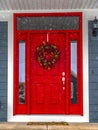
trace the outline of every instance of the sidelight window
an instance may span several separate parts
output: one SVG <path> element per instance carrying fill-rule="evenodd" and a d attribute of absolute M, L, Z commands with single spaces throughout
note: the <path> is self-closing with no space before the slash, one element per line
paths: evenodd
<path fill-rule="evenodd" d="M 19 103 L 21 104 L 25 103 L 25 42 L 24 41 L 20 41 L 19 46 Z"/>

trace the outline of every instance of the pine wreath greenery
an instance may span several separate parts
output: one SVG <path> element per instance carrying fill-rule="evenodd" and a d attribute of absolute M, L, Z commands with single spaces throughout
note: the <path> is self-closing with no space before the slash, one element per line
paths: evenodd
<path fill-rule="evenodd" d="M 38 47 L 37 48 L 37 52 L 36 50 L 37 54 L 37 59 L 40 65 L 44 67 L 44 68 L 49 70 L 50 69 L 53 67 L 58 60 L 60 56 L 60 52 L 56 45 L 52 44 L 48 42 L 44 42 Z"/>

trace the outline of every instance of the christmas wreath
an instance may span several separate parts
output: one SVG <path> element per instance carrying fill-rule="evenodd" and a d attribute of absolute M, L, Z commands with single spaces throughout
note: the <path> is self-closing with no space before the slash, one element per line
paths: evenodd
<path fill-rule="evenodd" d="M 59 58 L 60 56 L 60 52 L 56 45 L 46 42 L 42 42 L 44 43 L 42 44 L 38 47 L 37 48 L 37 59 L 40 65 L 44 67 L 45 69 L 49 69 L 48 70 L 52 68 Z"/>

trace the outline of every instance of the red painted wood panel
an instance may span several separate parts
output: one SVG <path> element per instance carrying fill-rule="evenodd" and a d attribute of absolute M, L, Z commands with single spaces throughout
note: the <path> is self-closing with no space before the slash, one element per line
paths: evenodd
<path fill-rule="evenodd" d="M 15 14 L 14 17 L 14 101 L 13 105 L 14 115 L 17 114 L 79 114 L 83 115 L 83 89 L 82 60 L 82 13 L 39 13 L 31 14 L 25 13 L 27 14 Z M 17 24 L 16 20 L 17 16 L 22 17 L 29 16 L 27 17 L 40 16 L 78 16 L 79 18 L 80 23 L 79 30 L 60 30 L 53 31 L 49 30 L 45 31 L 39 30 L 41 31 L 32 30 L 34 31 L 27 30 L 25 31 L 21 30 L 21 31 L 16 28 Z M 60 58 L 59 60 L 51 70 L 46 70 L 41 67 L 37 61 L 35 52 L 37 47 L 44 41 L 46 41 L 46 36 L 48 31 L 49 35 L 49 42 L 55 44 L 60 49 L 61 55 L 60 53 Z M 71 101 L 70 97 L 71 93 L 70 86 L 70 77 L 71 73 L 70 68 L 70 40 L 76 40 L 78 44 L 77 43 L 78 52 L 77 50 L 78 56 L 78 67 L 77 65 L 78 71 L 78 101 L 76 104 L 72 104 Z M 18 100 L 19 78 L 18 80 L 19 73 L 18 75 L 19 69 L 19 45 L 18 45 L 20 40 L 24 40 L 26 43 L 26 98 L 26 102 L 23 104 L 19 104 Z M 62 86 L 62 72 L 66 72 L 65 78 L 66 78 L 65 88 L 63 91 Z"/>
<path fill-rule="evenodd" d="M 41 45 L 43 42 L 47 40 L 47 34 L 48 32 L 44 33 L 39 33 L 31 34 L 30 40 L 31 40 L 31 77 L 31 113 L 34 114 L 65 114 L 65 105 L 66 107 L 65 100 L 65 90 L 63 90 L 62 79 L 62 72 L 65 72 L 65 64 L 66 60 L 65 55 L 65 51 L 66 37 L 65 33 L 55 33 L 53 32 L 48 34 L 49 39 L 49 43 L 52 44 L 56 45 L 60 51 L 60 58 L 50 70 L 47 70 L 41 66 L 40 65 L 37 60 L 36 55 L 36 51 L 37 47 Z"/>
<path fill-rule="evenodd" d="M 76 41 L 77 47 L 77 90 L 76 88 L 77 94 L 77 102 L 75 104 L 71 103 L 71 99 L 70 102 L 70 106 L 69 109 L 70 107 L 69 112 L 71 114 L 79 114 L 83 115 L 83 99 L 80 97 L 84 96 L 82 94 L 82 48 L 81 39 L 80 41 L 81 34 L 77 33 L 69 33 L 69 35 L 68 42 L 70 46 L 71 41 Z M 70 76 L 71 74 L 71 68 L 70 70 Z M 71 56 L 68 58 L 71 59 Z M 70 49 L 69 50 L 72 48 L 70 47 L 69 46 Z M 71 78 L 70 81 L 71 83 Z M 70 56 L 70 53 L 69 54 Z"/>
<path fill-rule="evenodd" d="M 17 114 L 21 114 L 19 113 L 23 114 L 27 114 L 27 106 L 28 108 L 27 103 L 27 99 L 25 96 L 25 100 L 26 99 L 24 104 L 20 104 L 19 101 L 19 44 L 21 40 L 25 42 L 26 47 L 27 49 L 27 40 L 28 36 L 27 33 L 20 33 L 22 34 L 18 33 L 17 33 L 16 37 L 15 35 L 16 39 L 14 47 L 14 71 L 15 69 L 14 74 L 14 115 Z M 25 83 L 26 84 L 25 88 L 27 91 L 27 79 Z M 26 56 L 27 54 L 27 50 L 25 50 L 26 52 Z M 27 63 L 26 64 L 27 66 Z M 26 95 L 27 97 L 27 94 Z"/>

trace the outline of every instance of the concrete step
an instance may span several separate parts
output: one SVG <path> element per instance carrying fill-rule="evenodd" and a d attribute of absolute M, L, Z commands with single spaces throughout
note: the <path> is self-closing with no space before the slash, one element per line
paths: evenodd
<path fill-rule="evenodd" d="M 48 123 L 44 124 L 46 123 L 42 124 L 35 124 L 27 125 L 27 123 L 0 123 L 0 130 L 98 130 L 98 124 L 96 123 L 69 123 L 69 125 L 61 124 L 52 124 L 54 123 L 50 124 L 46 124 Z"/>
<path fill-rule="evenodd" d="M 46 130 L 46 125 L 27 125 L 27 123 L 0 123 L 0 130 Z"/>

